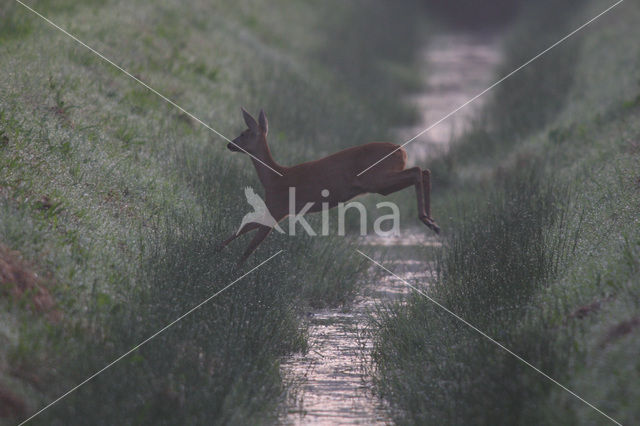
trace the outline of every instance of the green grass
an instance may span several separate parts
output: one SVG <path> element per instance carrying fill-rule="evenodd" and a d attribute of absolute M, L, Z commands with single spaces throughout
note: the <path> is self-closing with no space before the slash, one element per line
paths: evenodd
<path fill-rule="evenodd" d="M 572 41 L 499 88 L 471 132 L 461 138 L 446 158 L 435 161 L 432 170 L 446 190 L 434 202 L 434 211 L 447 212 L 441 223 L 448 232 L 445 248 L 435 254 L 438 278 L 423 289 L 439 302 L 625 425 L 638 419 L 639 366 L 637 356 L 640 340 L 638 321 L 640 269 L 640 217 L 638 96 L 640 92 L 639 51 L 633 40 L 640 8 L 626 3 Z M 381 307 L 374 334 L 375 382 L 379 392 L 389 403 L 399 424 L 611 424 L 606 418 L 443 311 L 418 294 L 404 304 Z M 554 9 L 555 22 L 541 33 L 556 39 L 608 6 L 595 1 L 578 8 Z M 520 63 L 523 56 L 540 52 L 545 45 L 527 47 L 539 39 L 526 33 L 545 9 L 543 4 L 538 12 L 522 16 L 511 33 L 512 46 L 521 46 L 519 53 L 507 48 L 506 64 Z"/>
<path fill-rule="evenodd" d="M 226 143 L 15 3 L 0 6 L 3 23 L 0 41 L 0 241 L 20 253 L 53 294 L 61 318 L 57 323 L 30 309 L 29 294 L 18 300 L 0 292 L 0 385 L 24 405 L 3 421 L 10 423 L 28 416 L 279 249 L 285 252 L 41 415 L 35 422 L 45 424 L 182 423 L 251 424 L 272 422 L 279 416 L 287 385 L 279 375 L 280 358 L 307 347 L 303 314 L 307 308 L 348 304 L 358 289 L 358 278 L 366 265 L 342 239 L 270 236 L 242 270 L 234 266 L 248 239 L 243 237 L 221 252 L 215 245 L 236 230 L 244 212 L 243 186 L 260 187 L 248 158 L 225 151 Z M 149 3 L 112 0 L 107 2 L 32 2 L 32 6 L 230 138 L 243 129 L 239 106 L 254 112 L 263 107 L 270 118 L 270 142 L 277 160 L 289 165 L 372 139 L 385 139 L 391 122 L 411 119 L 398 97 L 378 104 L 383 93 L 402 93 L 412 86 L 410 79 L 397 80 L 398 74 L 409 75 L 410 65 L 402 65 L 418 42 L 414 5 L 394 9 L 382 2 L 324 3 L 279 1 L 191 2 L 188 8 L 174 0 Z M 387 46 L 359 53 L 386 91 L 374 95 L 351 86 L 357 72 L 325 60 L 330 51 L 345 59 L 352 48 L 335 35 L 328 18 L 359 27 L 351 43 L 385 39 Z M 53 207 L 43 208 L 42 197 L 48 197 Z"/>

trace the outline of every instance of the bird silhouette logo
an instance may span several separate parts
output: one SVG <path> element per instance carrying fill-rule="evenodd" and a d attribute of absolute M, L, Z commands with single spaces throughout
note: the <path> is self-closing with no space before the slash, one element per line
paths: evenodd
<path fill-rule="evenodd" d="M 270 213 L 264 201 L 259 195 L 255 193 L 252 187 L 245 187 L 245 195 L 248 203 L 253 207 L 254 211 L 246 214 L 243 218 L 241 224 L 236 233 L 236 236 L 246 224 L 255 222 L 256 223 L 276 229 L 279 233 L 284 233 L 284 232 Z"/>

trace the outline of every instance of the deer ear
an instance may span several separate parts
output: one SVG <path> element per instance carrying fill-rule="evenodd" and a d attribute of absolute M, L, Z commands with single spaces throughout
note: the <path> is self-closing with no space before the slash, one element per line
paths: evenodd
<path fill-rule="evenodd" d="M 254 118 L 243 108 L 241 108 L 244 120 L 249 129 L 255 132 L 259 131 L 258 130 L 258 124 Z"/>
<path fill-rule="evenodd" d="M 259 125 L 260 129 L 264 134 L 266 136 L 268 132 L 268 121 L 266 116 L 263 110 L 260 110 L 259 119 Z"/>

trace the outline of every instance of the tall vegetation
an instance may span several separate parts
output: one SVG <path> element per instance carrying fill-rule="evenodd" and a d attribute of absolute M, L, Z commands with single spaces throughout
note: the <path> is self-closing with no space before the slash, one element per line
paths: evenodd
<path fill-rule="evenodd" d="M 437 278 L 428 284 L 418 283 L 428 295 L 623 424 L 637 419 L 638 371 L 638 313 L 639 212 L 638 167 L 640 158 L 637 150 L 640 78 L 637 72 L 638 47 L 626 42 L 611 48 L 610 40 L 637 32 L 632 22 L 640 15 L 640 8 L 634 5 L 614 12 L 541 61 L 531 64 L 527 70 L 497 90 L 481 118 L 446 157 L 434 163 L 449 191 L 433 202 L 450 214 L 442 229 L 450 230 L 443 248 L 435 254 Z M 402 304 L 382 307 L 374 322 L 374 363 L 377 391 L 390 402 L 398 423 L 491 424 L 605 424 L 609 420 L 419 294 Z M 511 29 L 512 45 L 522 49 L 507 49 L 506 64 L 520 63 L 523 56 L 532 56 L 546 46 L 532 46 L 538 38 L 526 33 L 543 13 L 542 8 Z M 577 10 L 569 6 L 553 10 L 554 20 L 563 24 L 540 32 L 557 39 L 603 9 L 599 2 L 589 2 Z"/>
<path fill-rule="evenodd" d="M 289 238 L 275 234 L 261 247 L 244 270 L 235 266 L 243 243 L 218 252 L 216 243 L 236 230 L 245 210 L 242 186 L 260 187 L 246 157 L 231 154 L 214 135 L 16 4 L 10 1 L 0 7 L 3 24 L 0 34 L 0 241 L 12 250 L 1 251 L 0 266 L 19 265 L 28 277 L 37 277 L 37 285 L 26 288 L 19 277 L 1 281 L 0 394 L 10 423 L 23 419 L 281 249 L 282 253 L 37 417 L 39 423 L 253 424 L 274 422 L 286 385 L 279 372 L 280 357 L 307 347 L 303 315 L 305 307 L 348 304 L 357 288 L 363 265 L 343 241 L 331 238 Z M 377 122 L 378 115 L 403 116 L 399 102 L 387 102 L 384 109 L 369 109 L 374 97 L 349 87 L 336 66 L 324 63 L 323 48 L 345 58 L 344 48 L 321 17 L 330 15 L 347 23 L 355 16 L 368 16 L 354 42 L 368 43 L 368 34 L 403 24 L 386 19 L 386 2 L 370 3 L 356 15 L 357 4 L 243 1 L 237 3 L 196 1 L 185 4 L 171 0 L 153 4 L 113 0 L 105 3 L 35 2 L 35 8 L 230 138 L 243 129 L 239 107 L 264 108 L 271 118 L 271 140 L 277 159 L 286 164 L 353 144 L 369 135 L 384 133 L 384 125 Z M 393 72 L 404 69 L 391 58 L 384 67 L 376 67 L 376 74 L 401 93 L 406 83 L 395 82 Z M 40 308 L 41 292 L 49 293 L 54 302 L 47 316 Z M 367 49 L 362 58 L 374 65 L 386 60 Z M 418 40 L 404 37 L 390 43 L 410 46 Z"/>

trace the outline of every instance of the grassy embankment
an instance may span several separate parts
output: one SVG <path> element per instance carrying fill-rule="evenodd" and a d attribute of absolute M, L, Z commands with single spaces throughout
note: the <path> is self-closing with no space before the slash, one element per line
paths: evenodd
<path fill-rule="evenodd" d="M 449 155 L 432 164 L 437 194 L 434 206 L 448 235 L 445 246 L 436 256 L 436 281 L 424 289 L 429 295 L 625 425 L 633 423 L 640 415 L 640 361 L 640 71 L 639 27 L 640 5 L 627 2 L 496 89 L 482 117 L 453 147 Z M 396 419 L 400 424 L 611 424 L 609 420 L 438 308 L 426 298 L 415 295 L 404 305 L 381 309 L 375 337 L 374 359 L 378 392 L 390 402 Z M 522 15 L 510 32 L 502 74 L 509 71 L 609 5 L 599 1 L 585 3 L 538 5 Z"/>
<path fill-rule="evenodd" d="M 189 423 L 259 423 L 272 421 L 285 392 L 279 369 L 279 357 L 305 347 L 305 330 L 299 314 L 304 307 L 347 303 L 357 289 L 356 278 L 365 265 L 341 239 L 271 236 L 242 270 L 233 265 L 249 240 L 245 237 L 220 253 L 215 245 L 235 230 L 246 210 L 243 187 L 249 185 L 262 193 L 248 158 L 226 151 L 223 141 L 14 2 L 0 5 L 0 273 L 0 413 L 8 423 L 24 418 L 278 250 L 285 252 L 41 415 L 35 422 L 46 424 Z M 399 95 L 409 83 L 406 70 L 416 39 L 414 6 L 392 7 L 384 2 L 292 2 L 286 1 L 196 2 L 113 2 L 30 1 L 31 5 L 230 138 L 243 129 L 239 106 L 254 112 L 263 107 L 270 118 L 270 140 L 275 157 L 285 165 L 308 159 L 369 139 L 383 137 L 391 124 L 411 115 L 399 105 Z M 354 84 L 364 76 L 379 82 L 376 92 Z"/>

